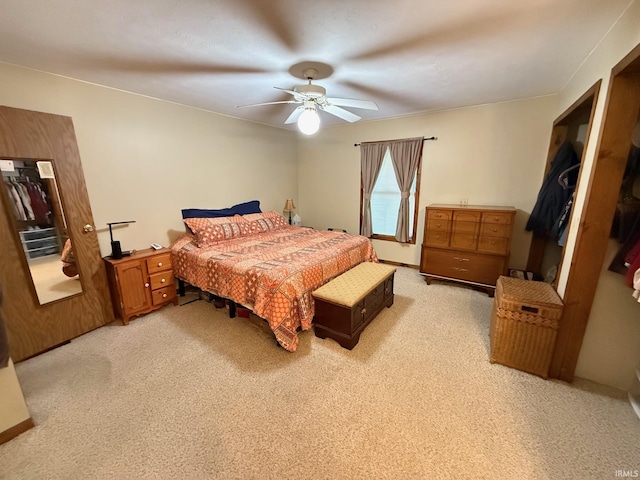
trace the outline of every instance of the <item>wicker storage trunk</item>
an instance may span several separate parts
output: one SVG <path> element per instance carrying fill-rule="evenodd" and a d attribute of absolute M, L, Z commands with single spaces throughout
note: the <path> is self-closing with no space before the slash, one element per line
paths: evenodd
<path fill-rule="evenodd" d="M 498 363 L 547 378 L 554 350 L 560 318 L 562 314 L 563 304 L 553 287 L 545 282 L 531 281 L 504 276 L 500 276 L 497 282 L 490 328 L 490 363 Z"/>

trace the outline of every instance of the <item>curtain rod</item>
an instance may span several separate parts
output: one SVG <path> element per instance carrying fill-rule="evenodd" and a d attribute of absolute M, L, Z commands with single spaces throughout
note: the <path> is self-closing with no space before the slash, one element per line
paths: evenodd
<path fill-rule="evenodd" d="M 423 141 L 432 140 L 437 140 L 437 137 L 433 136 L 428 138 L 423 138 Z M 356 147 L 362 145 L 359 143 L 355 143 L 354 146 Z M 379 142 L 370 142 L 373 143 L 377 143 Z M 381 142 L 379 143 L 384 143 L 385 142 Z"/>

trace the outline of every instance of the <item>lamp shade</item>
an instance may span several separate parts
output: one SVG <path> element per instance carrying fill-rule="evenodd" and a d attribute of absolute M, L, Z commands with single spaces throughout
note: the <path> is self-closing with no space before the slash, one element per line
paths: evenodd
<path fill-rule="evenodd" d="M 287 199 L 283 210 L 287 212 L 291 212 L 292 211 L 296 208 L 292 199 Z"/>
<path fill-rule="evenodd" d="M 305 108 L 305 109 L 298 119 L 298 128 L 302 133 L 307 135 L 311 135 L 315 133 L 319 130 L 320 122 L 319 116 L 314 108 Z"/>

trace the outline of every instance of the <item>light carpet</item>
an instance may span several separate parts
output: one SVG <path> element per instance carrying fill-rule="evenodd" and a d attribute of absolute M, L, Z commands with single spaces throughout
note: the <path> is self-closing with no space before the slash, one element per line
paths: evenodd
<path fill-rule="evenodd" d="M 36 427 L 0 447 L 0 479 L 559 479 L 614 479 L 619 471 L 640 470 L 640 422 L 623 392 L 579 379 L 572 384 L 548 380 L 489 362 L 489 325 L 492 299 L 475 290 L 434 282 L 429 287 L 415 269 L 397 269 L 394 306 L 383 311 L 362 334 L 359 344 L 350 352 L 331 340 L 315 338 L 313 331 L 301 332 L 299 349 L 293 354 L 281 349 L 260 322 L 244 318 L 229 319 L 225 312 L 204 301 L 166 307 L 123 326 L 117 322 L 89 333 L 60 348 L 17 364 L 16 368 Z"/>

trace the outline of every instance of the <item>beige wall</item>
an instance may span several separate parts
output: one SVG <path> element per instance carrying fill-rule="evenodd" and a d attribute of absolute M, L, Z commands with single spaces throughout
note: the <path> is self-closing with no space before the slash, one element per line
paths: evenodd
<path fill-rule="evenodd" d="M 263 210 L 282 210 L 285 198 L 297 198 L 296 133 L 245 121 L 14 66 L 0 63 L 0 104 L 9 106 L 70 116 L 73 120 L 95 223 L 103 255 L 110 252 L 109 237 L 105 222 L 136 220 L 136 224 L 116 230 L 114 237 L 121 241 L 123 249 L 146 249 L 152 241 L 166 245 L 184 230 L 180 212 L 181 208 L 221 208 L 252 199 L 260 199 Z"/>
<path fill-rule="evenodd" d="M 8 367 L 0 369 L 0 434 L 29 419 L 30 415 L 26 404 L 23 395 L 12 361 L 10 359 Z"/>
<path fill-rule="evenodd" d="M 640 362 L 640 306 L 632 297 L 630 288 L 623 286 L 623 276 L 606 271 L 616 251 L 616 244 L 610 244 L 600 277 L 593 306 L 576 369 L 576 375 L 609 385 L 628 390 L 634 382 L 635 368 Z M 581 188 L 577 190 L 575 208 L 565 254 L 565 261 L 559 281 L 559 293 L 564 292 L 582 209 L 584 205 L 589 176 L 592 169 L 603 119 L 612 68 L 640 42 L 640 1 L 636 0 L 628 9 L 615 26 L 576 73 L 560 94 L 557 115 L 564 111 L 595 83 L 601 78 L 602 83 L 595 111 L 591 137 L 588 142 L 581 174 L 580 184 Z"/>
<path fill-rule="evenodd" d="M 511 267 L 525 269 L 531 236 L 524 228 L 542 182 L 553 118 L 557 107 L 555 95 L 538 98 L 458 109 L 383 121 L 365 122 L 324 129 L 313 137 L 299 140 L 299 211 L 303 224 L 320 228 L 332 226 L 358 232 L 359 222 L 360 149 L 353 146 L 358 142 L 421 136 L 437 136 L 437 140 L 424 142 L 417 245 L 402 245 L 394 242 L 374 241 L 376 251 L 381 259 L 416 265 L 420 263 L 420 247 L 424 225 L 424 206 L 433 203 L 458 203 L 465 198 L 469 204 L 490 205 L 509 205 L 518 208 L 512 248 Z"/>

